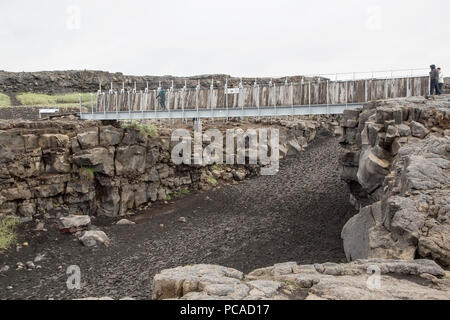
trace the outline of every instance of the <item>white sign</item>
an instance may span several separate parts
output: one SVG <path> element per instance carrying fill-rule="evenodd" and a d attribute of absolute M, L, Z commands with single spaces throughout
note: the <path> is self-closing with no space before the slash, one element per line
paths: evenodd
<path fill-rule="evenodd" d="M 49 114 L 54 114 L 60 111 L 58 110 L 60 109 L 40 109 L 39 112 L 39 116 L 41 119 L 42 115 Z"/>
<path fill-rule="evenodd" d="M 238 94 L 240 93 L 240 89 L 238 88 L 227 88 L 226 93 L 227 94 Z"/>
<path fill-rule="evenodd" d="M 39 113 L 46 113 L 46 114 L 50 113 L 54 113 L 59 112 L 59 109 L 41 109 L 40 108 Z"/>

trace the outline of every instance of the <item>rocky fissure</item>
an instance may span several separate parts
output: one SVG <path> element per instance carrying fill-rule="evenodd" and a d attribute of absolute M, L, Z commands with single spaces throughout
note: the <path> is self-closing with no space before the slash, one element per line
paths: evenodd
<path fill-rule="evenodd" d="M 280 151 L 282 158 L 289 156 L 276 177 L 258 176 L 260 165 L 176 165 L 171 162 L 170 151 L 173 147 L 168 128 L 158 127 L 158 135 L 144 134 L 139 126 L 94 122 L 82 122 L 70 117 L 57 120 L 0 122 L 0 215 L 19 217 L 23 220 L 40 219 L 32 232 L 49 234 L 48 242 L 28 240 L 16 248 L 21 261 L 10 271 L 11 257 L 0 257 L 1 272 L 11 276 L 3 283 L 14 297 L 35 296 L 49 298 L 121 297 L 145 299 L 372 299 L 447 299 L 449 295 L 449 273 L 443 269 L 449 267 L 450 98 L 444 96 L 435 98 L 418 97 L 369 102 L 360 110 L 346 110 L 337 128 L 334 118 L 276 120 L 269 125 L 280 130 Z M 65 266 L 75 264 L 86 270 L 83 290 L 75 292 L 62 290 Z M 57 232 L 72 232 L 84 248 L 65 237 L 50 241 L 55 231 L 46 218 L 58 218 Z M 270 124 L 264 122 L 232 123 L 226 126 L 245 129 L 249 126 L 262 127 Z M 173 199 L 190 190 L 196 192 L 177 207 Z M 338 147 L 322 128 L 334 129 L 342 147 Z M 372 288 L 371 275 L 379 271 L 381 287 Z M 43 275 L 38 285 L 30 272 L 39 272 Z M 349 185 L 350 196 L 339 180 L 339 176 Z M 35 292 L 30 292 L 25 285 L 34 282 Z M 263 269 L 254 268 L 295 259 Z M 132 216 L 138 212 L 147 212 L 148 217 Z M 28 251 L 43 258 L 36 262 Z M 52 292 L 51 287 L 59 288 L 60 293 Z M 230 186 L 221 190 L 221 183 Z M 348 198 L 356 209 L 349 207 Z M 156 206 L 155 201 L 168 206 Z M 244 182 L 249 176 L 256 179 Z"/>
<path fill-rule="evenodd" d="M 241 181 L 250 176 L 258 174 L 260 165 L 228 165 L 224 164 L 176 165 L 171 161 L 171 151 L 175 143 L 171 141 L 171 130 L 160 127 L 156 136 L 142 133 L 142 129 L 138 127 L 103 124 L 99 122 L 82 122 L 73 118 L 40 121 L 22 121 L 0 122 L 0 186 L 0 215 L 27 218 L 50 215 L 101 215 L 113 217 L 133 214 L 156 201 L 166 201 L 191 190 L 203 190 L 213 187 L 221 182 Z M 321 125 L 318 121 L 299 120 L 293 121 L 280 120 L 273 125 L 280 129 L 280 151 L 281 157 L 301 152 L 315 138 L 316 132 Z M 252 127 L 264 127 L 264 123 L 258 123 Z"/>

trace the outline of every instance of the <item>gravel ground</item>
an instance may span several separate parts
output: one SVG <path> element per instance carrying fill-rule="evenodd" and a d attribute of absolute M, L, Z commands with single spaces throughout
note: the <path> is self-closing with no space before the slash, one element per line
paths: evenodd
<path fill-rule="evenodd" d="M 339 146 L 332 137 L 320 135 L 306 151 L 297 156 L 282 161 L 279 175 L 273 176 L 263 176 L 230 186 L 223 186 L 211 191 L 195 193 L 164 206 L 156 205 L 148 212 L 131 218 L 138 224 L 129 226 L 117 226 L 110 220 L 94 219 L 93 223 L 107 233 L 112 243 L 110 247 L 85 248 L 70 235 L 60 235 L 54 226 L 47 222 L 48 232 L 37 234 L 28 226 L 23 226 L 21 242 L 28 241 L 29 245 L 16 252 L 0 255 L 0 268 L 5 264 L 11 267 L 9 271 L 0 273 L 0 299 L 61 299 L 108 296 L 115 298 L 129 296 L 140 299 L 151 299 L 151 287 L 153 276 L 163 269 L 182 265 L 203 263 L 224 265 L 248 272 L 256 268 L 269 266 L 279 262 L 296 261 L 303 263 L 341 262 L 345 260 L 340 233 L 345 222 L 356 212 L 348 203 L 349 194 L 345 183 L 340 180 L 337 159 Z M 82 289 L 69 291 L 66 286 L 66 268 L 71 265 L 78 265 L 81 269 Z M 32 270 L 16 270 L 16 263 L 32 260 L 38 254 L 45 254 L 44 260 L 38 263 L 43 268 Z M 181 217 L 186 217 L 186 224 L 176 221 Z"/>

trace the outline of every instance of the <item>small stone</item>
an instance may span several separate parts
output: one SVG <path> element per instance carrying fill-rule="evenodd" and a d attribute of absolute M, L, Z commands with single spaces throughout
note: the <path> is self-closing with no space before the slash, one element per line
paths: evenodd
<path fill-rule="evenodd" d="M 186 223 L 187 221 L 185 217 L 180 217 L 177 221 L 181 223 Z"/>
<path fill-rule="evenodd" d="M 425 128 L 422 124 L 414 121 L 413 120 L 410 124 L 412 135 L 413 136 L 422 139 L 429 134 L 429 130 Z"/>
<path fill-rule="evenodd" d="M 18 262 L 16 265 L 16 270 L 20 270 L 24 269 L 25 265 L 21 262 Z"/>
<path fill-rule="evenodd" d="M 29 246 L 29 243 L 28 242 L 24 242 L 23 245 L 23 246 L 27 247 L 25 246 Z"/>
<path fill-rule="evenodd" d="M 36 263 L 40 262 L 44 259 L 44 255 L 39 254 L 34 258 L 34 262 Z"/>
<path fill-rule="evenodd" d="M 95 230 L 91 230 L 89 231 L 85 231 L 79 238 L 79 239 L 84 245 L 90 247 L 98 245 L 96 244 L 98 243 L 106 245 L 104 246 L 109 246 L 110 242 L 110 240 L 106 234 L 102 231 Z"/>
<path fill-rule="evenodd" d="M 125 219 L 123 219 L 119 221 L 115 224 L 120 225 L 135 225 L 136 223 L 132 221 Z"/>
<path fill-rule="evenodd" d="M 67 232 L 74 233 L 80 230 L 81 229 L 85 228 L 91 223 L 91 219 L 88 215 L 81 216 L 69 215 L 71 216 L 63 217 L 59 218 L 58 225 L 59 223 L 59 229 L 63 232 Z"/>
<path fill-rule="evenodd" d="M 26 262 L 27 269 L 34 269 L 36 268 L 35 264 L 31 261 L 27 261 L 29 262 Z"/>
<path fill-rule="evenodd" d="M 44 223 L 40 222 L 36 225 L 35 231 L 44 231 L 44 232 L 46 231 Z"/>
<path fill-rule="evenodd" d="M 7 288 L 6 286 L 7 290 L 12 290 L 14 288 L 11 286 L 7 286 Z"/>
<path fill-rule="evenodd" d="M 11 268 L 7 265 L 6 265 L 1 268 L 0 269 L 0 273 L 5 272 L 6 272 Z"/>
<path fill-rule="evenodd" d="M 159 224 L 160 228 L 164 228 L 164 224 L 160 224 L 160 226 Z"/>

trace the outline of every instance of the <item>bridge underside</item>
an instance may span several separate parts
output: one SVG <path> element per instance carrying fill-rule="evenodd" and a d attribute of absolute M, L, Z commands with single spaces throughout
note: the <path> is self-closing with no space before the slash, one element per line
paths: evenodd
<path fill-rule="evenodd" d="M 278 106 L 276 107 L 262 107 L 258 108 L 254 107 L 236 108 L 201 109 L 167 110 L 139 111 L 109 111 L 101 112 L 81 113 L 80 118 L 84 120 L 134 120 L 157 119 L 174 119 L 197 118 L 221 118 L 244 117 L 266 117 L 289 116 L 316 115 L 341 114 L 346 110 L 359 108 L 363 107 L 361 103 L 355 103 L 351 104 L 317 105 Z"/>

